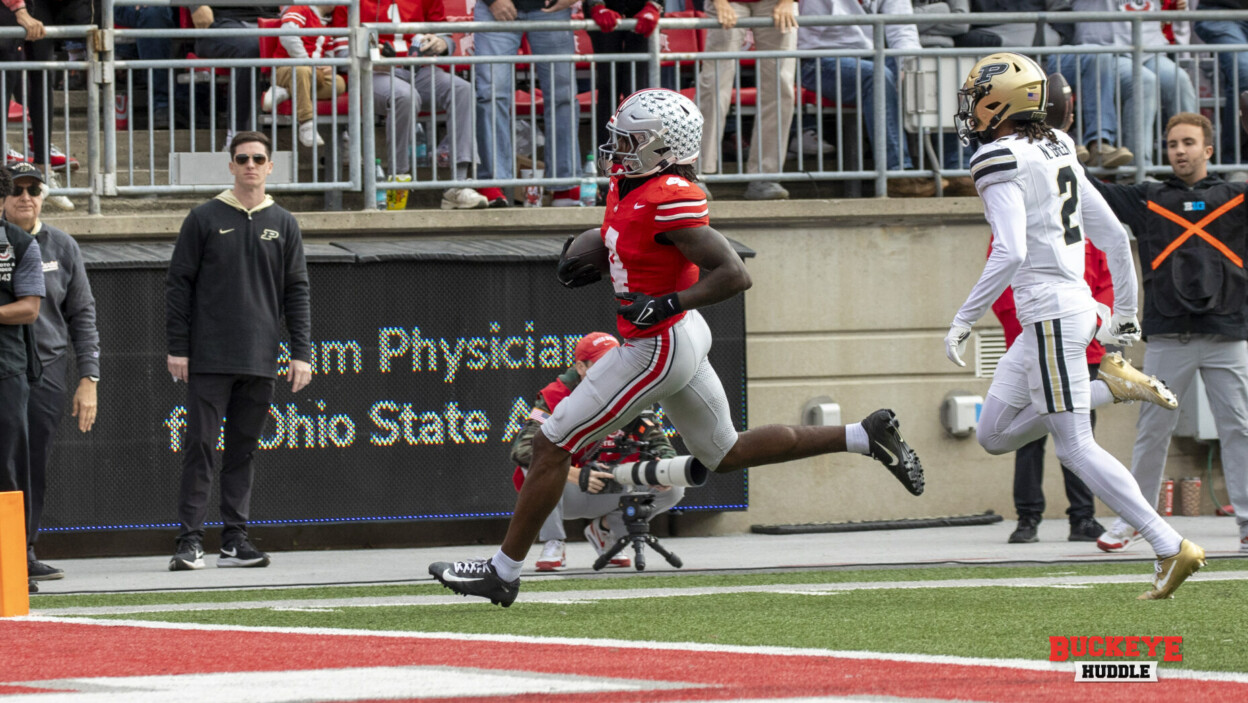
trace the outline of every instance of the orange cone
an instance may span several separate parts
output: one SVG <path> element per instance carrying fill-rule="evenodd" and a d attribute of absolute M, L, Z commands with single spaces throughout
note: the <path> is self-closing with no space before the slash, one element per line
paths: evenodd
<path fill-rule="evenodd" d="M 26 557 L 27 557 L 25 515 L 22 491 L 0 492 L 0 617 L 22 616 L 29 614 L 29 596 Z"/>

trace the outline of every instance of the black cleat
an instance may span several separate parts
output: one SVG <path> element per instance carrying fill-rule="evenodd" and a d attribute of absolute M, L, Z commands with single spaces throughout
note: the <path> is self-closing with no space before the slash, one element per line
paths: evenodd
<path fill-rule="evenodd" d="M 34 579 L 28 579 L 28 593 L 38 593 L 39 589 Z"/>
<path fill-rule="evenodd" d="M 880 409 L 863 419 L 862 424 L 868 435 L 870 456 L 883 463 L 896 478 L 916 497 L 924 492 L 924 475 L 920 459 L 904 440 L 899 431 L 899 423 L 893 411 L 888 409 Z"/>
<path fill-rule="evenodd" d="M 429 565 L 429 573 L 444 586 L 458 594 L 466 596 L 471 595 L 489 599 L 494 604 L 508 607 L 515 601 L 520 585 L 520 579 L 509 582 L 501 580 L 489 558 L 450 563 L 441 561 Z"/>
<path fill-rule="evenodd" d="M 1008 543 L 1014 544 L 1023 543 L 1033 543 L 1038 542 L 1037 528 L 1042 518 L 1038 516 L 1029 514 L 1024 514 L 1019 517 L 1017 526 L 1014 532 L 1008 537 Z"/>

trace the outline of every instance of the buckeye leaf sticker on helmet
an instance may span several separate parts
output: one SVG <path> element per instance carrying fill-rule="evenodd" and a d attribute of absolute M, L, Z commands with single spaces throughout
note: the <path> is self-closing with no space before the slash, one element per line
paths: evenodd
<path fill-rule="evenodd" d="M 620 173 L 628 177 L 648 176 L 672 165 L 695 163 L 700 153 L 703 119 L 700 111 L 690 99 L 677 92 L 665 89 L 645 89 L 625 98 L 606 126 L 613 140 L 599 147 L 599 167 L 605 173 Z"/>

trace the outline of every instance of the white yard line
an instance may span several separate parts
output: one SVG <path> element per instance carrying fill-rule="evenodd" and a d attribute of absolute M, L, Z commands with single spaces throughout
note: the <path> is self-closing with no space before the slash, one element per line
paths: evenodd
<path fill-rule="evenodd" d="M 602 601 L 751 593 L 797 594 L 818 596 L 865 590 L 912 590 L 917 589 L 1002 587 L 1025 588 L 1075 588 L 1101 584 L 1138 583 L 1143 588 L 1147 588 L 1148 574 L 1033 577 L 1000 579 L 964 579 L 806 584 L 784 584 L 675 588 L 600 589 L 532 592 L 521 591 L 520 600 L 525 603 L 575 604 Z M 319 610 L 348 608 L 437 605 L 480 604 L 480 599 L 468 599 L 448 592 L 444 595 L 293 599 L 87 607 L 32 610 L 36 615 L 70 616 L 121 615 L 147 613 L 252 609 L 314 609 Z M 1226 571 L 1195 575 L 1191 583 L 1248 580 L 1248 571 Z"/>

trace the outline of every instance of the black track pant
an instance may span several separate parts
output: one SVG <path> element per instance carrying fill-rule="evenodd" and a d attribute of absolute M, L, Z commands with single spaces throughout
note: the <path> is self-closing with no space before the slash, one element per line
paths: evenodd
<path fill-rule="evenodd" d="M 276 379 L 265 377 L 218 374 L 193 374 L 189 378 L 187 405 L 187 429 L 179 503 L 181 536 L 203 537 L 207 505 L 212 483 L 213 454 L 220 435 L 222 418 L 228 417 L 225 431 L 220 493 L 220 512 L 224 525 L 222 536 L 223 542 L 231 535 L 246 532 L 254 473 L 253 459 L 268 415 Z"/>

